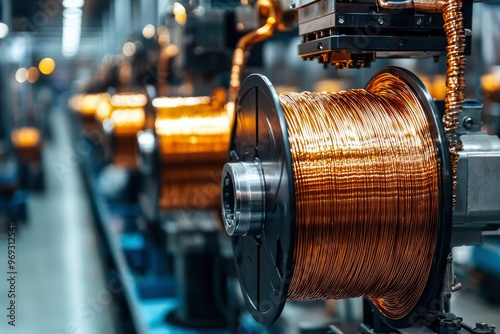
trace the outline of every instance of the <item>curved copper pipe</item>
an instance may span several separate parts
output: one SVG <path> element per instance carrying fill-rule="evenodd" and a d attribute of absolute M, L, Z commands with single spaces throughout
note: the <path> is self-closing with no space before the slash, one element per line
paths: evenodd
<path fill-rule="evenodd" d="M 238 42 L 235 50 L 233 54 L 231 73 L 230 77 L 229 98 L 227 109 L 229 117 L 232 118 L 234 111 L 234 106 L 241 81 L 242 72 L 248 58 L 248 53 L 252 45 L 263 41 L 272 36 L 278 27 L 282 14 L 279 4 L 276 0 L 258 0 L 257 4 L 260 8 L 268 11 L 267 17 L 264 25 L 257 29 L 243 36 Z"/>

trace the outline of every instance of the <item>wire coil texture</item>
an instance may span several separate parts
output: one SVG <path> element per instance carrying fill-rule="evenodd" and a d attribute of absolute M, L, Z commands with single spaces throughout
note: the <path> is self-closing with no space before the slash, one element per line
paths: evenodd
<path fill-rule="evenodd" d="M 155 126 L 158 137 L 161 169 L 161 194 L 159 200 L 159 208 L 163 211 L 183 209 L 211 209 L 220 207 L 220 171 L 226 160 L 229 140 L 229 119 L 223 102 L 207 97 L 169 98 L 160 98 L 153 101 L 157 114 Z"/>
<path fill-rule="evenodd" d="M 431 269 L 436 243 L 439 220 L 439 162 L 426 114 L 416 95 L 406 83 L 394 75 L 386 73 L 376 77 L 367 88 L 333 93 L 282 93 L 279 97 L 287 124 L 291 151 L 296 201 L 296 232 L 294 252 L 294 269 L 288 292 L 287 300 L 341 299 L 362 296 L 370 298 L 382 314 L 392 319 L 400 319 L 409 313 L 421 297 Z"/>
<path fill-rule="evenodd" d="M 453 173 L 453 190 L 457 185 L 457 170 L 459 157 L 458 153 L 462 148 L 462 144 L 455 131 L 458 127 L 459 121 L 459 115 L 461 112 L 464 99 L 463 90 L 465 86 L 465 79 L 464 75 L 465 65 L 465 35 L 463 25 L 463 16 L 461 10 L 462 4 L 462 0 L 446 0 L 442 8 L 444 26 L 444 30 L 447 37 L 447 74 L 446 85 L 447 89 L 445 101 L 445 113 L 443 117 L 443 122 L 448 140 L 451 157 Z M 456 200 L 455 193 L 453 196 L 453 204 Z"/>

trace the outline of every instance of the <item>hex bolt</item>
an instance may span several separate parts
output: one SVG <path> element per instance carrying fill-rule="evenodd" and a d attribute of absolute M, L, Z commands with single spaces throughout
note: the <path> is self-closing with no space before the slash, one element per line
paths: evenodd
<path fill-rule="evenodd" d="M 345 20 L 343 16 L 339 16 L 337 22 L 340 24 L 344 24 L 345 22 Z"/>
<path fill-rule="evenodd" d="M 474 122 L 472 118 L 473 117 L 468 116 L 463 119 L 463 126 L 467 129 L 471 129 L 474 124 Z"/>
<path fill-rule="evenodd" d="M 420 26 L 421 24 L 422 26 L 422 19 L 420 18 L 419 17 L 416 21 L 416 25 Z"/>
<path fill-rule="evenodd" d="M 381 17 L 379 18 L 378 18 L 377 22 L 381 25 L 385 24 L 384 23 L 384 19 Z"/>
<path fill-rule="evenodd" d="M 317 46 L 319 50 L 323 50 L 323 46 L 322 43 L 318 43 L 318 46 Z"/>

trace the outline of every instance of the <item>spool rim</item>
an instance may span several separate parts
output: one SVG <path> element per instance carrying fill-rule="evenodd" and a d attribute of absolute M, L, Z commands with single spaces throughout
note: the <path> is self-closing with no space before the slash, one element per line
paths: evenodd
<path fill-rule="evenodd" d="M 252 74 L 244 80 L 239 91 L 236 104 L 236 111 L 232 126 L 228 162 L 259 162 L 263 172 L 265 187 L 265 218 L 261 233 L 256 235 L 236 236 L 232 237 L 236 268 L 245 302 L 253 317 L 261 324 L 268 325 L 275 321 L 281 313 L 286 302 L 288 289 L 293 271 L 293 258 L 295 223 L 295 196 L 290 145 L 288 139 L 288 133 L 283 111 L 276 91 L 269 80 L 261 74 Z"/>
<path fill-rule="evenodd" d="M 439 167 L 439 223 L 435 249 L 432 264 L 424 290 L 417 303 L 409 314 L 402 318 L 396 320 L 385 317 L 375 306 L 370 300 L 372 308 L 377 316 L 381 317 L 388 326 L 395 328 L 403 328 L 422 323 L 426 314 L 430 311 L 435 311 L 440 304 L 439 299 L 439 293 L 442 287 L 447 258 L 450 250 L 452 219 L 452 190 L 451 161 L 448 149 L 448 146 L 440 113 L 432 97 L 427 89 L 420 79 L 413 73 L 405 69 L 398 67 L 387 67 L 375 74 L 370 80 L 367 86 L 380 75 L 388 73 L 397 77 L 406 83 L 416 95 L 424 110 L 429 123 L 434 144 L 437 149 L 436 155 Z"/>

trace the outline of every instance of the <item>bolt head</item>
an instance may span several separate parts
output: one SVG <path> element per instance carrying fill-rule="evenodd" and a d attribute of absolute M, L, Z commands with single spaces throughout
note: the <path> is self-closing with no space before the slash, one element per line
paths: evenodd
<path fill-rule="evenodd" d="M 473 117 L 468 116 L 464 118 L 463 122 L 463 126 L 467 129 L 471 129 L 474 124 L 474 122 L 472 118 Z"/>

